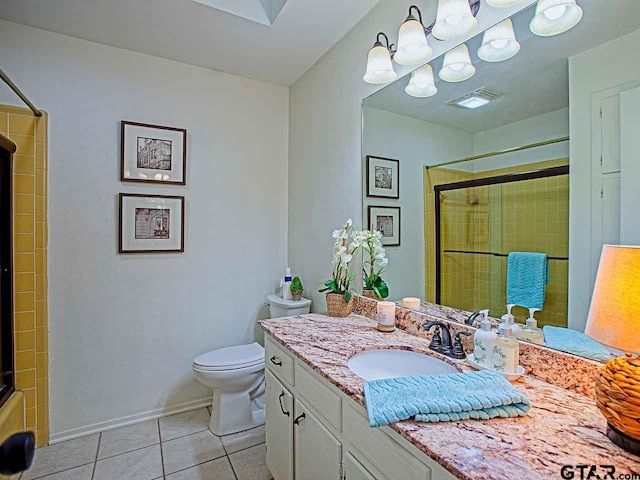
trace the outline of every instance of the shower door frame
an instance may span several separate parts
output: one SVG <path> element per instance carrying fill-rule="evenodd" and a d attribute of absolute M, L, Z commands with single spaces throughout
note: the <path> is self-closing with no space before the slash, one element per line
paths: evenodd
<path fill-rule="evenodd" d="M 569 165 L 566 165 L 530 171 L 503 175 L 437 185 L 434 186 L 435 212 L 435 304 L 441 304 L 442 243 L 441 238 L 441 207 L 440 196 L 441 192 L 476 187 L 496 185 L 566 175 L 570 173 Z M 497 256 L 508 256 L 504 254 L 486 252 L 463 252 Z M 569 260 L 565 257 L 548 257 L 554 260 Z"/>

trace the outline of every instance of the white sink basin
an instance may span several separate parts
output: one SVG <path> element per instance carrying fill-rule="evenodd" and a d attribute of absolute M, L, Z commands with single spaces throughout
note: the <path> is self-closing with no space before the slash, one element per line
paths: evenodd
<path fill-rule="evenodd" d="M 353 356 L 347 361 L 347 365 L 354 373 L 368 381 L 386 378 L 394 378 L 408 376 L 430 375 L 441 374 L 460 373 L 455 367 L 441 360 L 427 355 L 405 350 L 382 349 L 364 351 Z"/>

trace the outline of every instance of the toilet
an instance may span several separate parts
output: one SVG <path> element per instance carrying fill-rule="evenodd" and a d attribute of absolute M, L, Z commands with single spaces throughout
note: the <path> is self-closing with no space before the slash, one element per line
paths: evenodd
<path fill-rule="evenodd" d="M 222 348 L 205 353 L 195 358 L 192 367 L 195 376 L 199 382 L 213 389 L 212 413 L 208 429 L 217 436 L 226 435 L 250 429 L 265 424 L 265 378 L 264 374 L 265 362 L 264 348 L 256 342 L 249 344 L 239 345 Z M 269 302 L 271 318 L 297 315 L 309 312 L 311 301 L 305 298 L 299 301 L 286 300 L 271 294 L 267 298 Z"/>

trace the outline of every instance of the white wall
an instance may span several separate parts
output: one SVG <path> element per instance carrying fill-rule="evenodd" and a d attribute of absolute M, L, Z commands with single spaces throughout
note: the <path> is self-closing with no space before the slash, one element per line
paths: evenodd
<path fill-rule="evenodd" d="M 217 347 L 254 341 L 257 317 L 263 313 L 264 295 L 270 293 L 286 265 L 288 120 L 288 89 L 46 32 L 1 21 L 0 26 L 0 64 L 32 101 L 50 114 L 49 171 L 49 240 L 50 400 L 51 433 L 54 440 L 109 424 L 114 420 L 131 420 L 166 409 L 210 400 L 210 391 L 198 384 L 190 371 L 194 356 Z M 146 186 L 119 182 L 119 131 L 121 119 L 186 128 L 188 132 L 188 175 L 186 187 Z M 136 192 L 185 195 L 186 199 L 186 241 L 184 254 L 125 255 L 117 254 L 117 192 Z M 1 86 L 0 103 L 23 105 L 5 86 Z"/>
<path fill-rule="evenodd" d="M 316 285 L 331 275 L 331 232 L 340 226 L 346 218 L 352 217 L 356 225 L 361 224 L 361 181 L 362 176 L 361 147 L 361 100 L 381 87 L 366 84 L 361 78 L 364 73 L 367 53 L 375 40 L 376 32 L 385 31 L 395 40 L 399 26 L 407 14 L 407 4 L 393 0 L 383 0 L 290 88 L 289 201 L 289 261 L 301 274 L 308 285 Z M 479 32 L 531 4 L 536 0 L 526 0 L 516 7 L 498 9 L 483 5 L 479 16 Z M 427 19 L 435 13 L 434 2 L 423 0 L 416 2 Z M 454 46 L 456 42 L 431 42 L 436 57 Z M 324 310 L 323 295 L 313 291 L 314 310 Z M 399 76 L 408 73 L 411 68 L 395 66 Z"/>
<path fill-rule="evenodd" d="M 424 297 L 425 280 L 424 223 L 424 199 L 423 176 L 425 166 L 471 155 L 473 150 L 472 134 L 374 108 L 366 107 L 363 116 L 363 158 L 367 155 L 380 156 L 400 160 L 400 196 L 399 200 L 364 197 L 364 208 L 363 215 L 366 221 L 367 205 L 401 206 L 401 247 L 386 247 L 389 263 L 385 270 L 385 275 L 390 287 L 390 299 L 398 300 L 408 296 L 420 298 Z"/>
<path fill-rule="evenodd" d="M 553 139 L 569 136 L 569 109 L 566 108 L 540 115 L 490 130 L 478 133 L 473 136 L 474 146 L 474 155 L 478 155 L 512 148 Z M 550 145 L 473 161 L 474 171 L 479 172 L 535 162 L 569 157 L 569 141 Z"/>
<path fill-rule="evenodd" d="M 571 166 L 570 187 L 570 250 L 569 285 L 569 326 L 583 331 L 587 317 L 600 254 L 600 246 L 596 241 L 592 241 L 592 219 L 595 208 L 599 205 L 600 189 L 600 179 L 596 176 L 600 168 L 592 153 L 591 130 L 592 115 L 591 110 L 591 95 L 610 88 L 621 86 L 640 80 L 640 62 L 629 60 L 629 47 L 640 43 L 640 30 L 634 32 L 592 49 L 581 53 L 569 59 L 570 81 Z M 637 215 L 632 218 L 623 218 L 621 223 L 636 221 Z M 635 179 L 636 186 L 639 179 Z"/>

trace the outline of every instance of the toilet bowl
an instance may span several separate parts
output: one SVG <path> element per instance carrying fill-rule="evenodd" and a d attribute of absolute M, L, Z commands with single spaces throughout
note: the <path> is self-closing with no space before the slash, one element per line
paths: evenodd
<path fill-rule="evenodd" d="M 210 431 L 217 435 L 225 435 L 256 427 L 263 424 L 265 419 L 265 383 L 264 370 L 265 366 L 264 349 L 259 343 L 246 344 L 217 349 L 199 356 L 193 361 L 192 369 L 197 379 L 203 384 L 213 389 L 212 413 L 209 425 Z"/>

